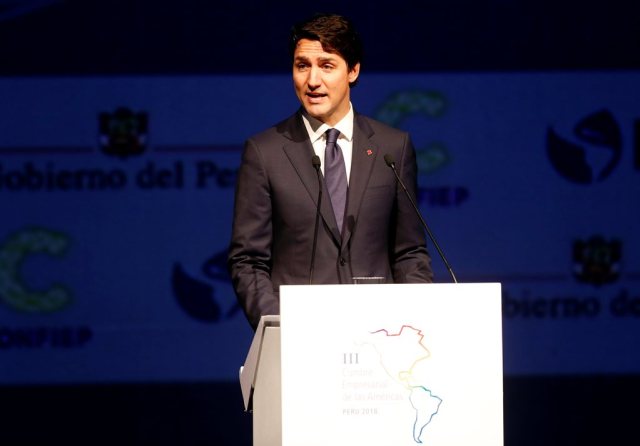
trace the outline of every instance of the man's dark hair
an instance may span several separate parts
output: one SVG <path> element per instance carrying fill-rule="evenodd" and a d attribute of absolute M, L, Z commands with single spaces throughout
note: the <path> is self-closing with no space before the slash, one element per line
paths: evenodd
<path fill-rule="evenodd" d="M 363 55 L 363 47 L 362 42 L 351 21 L 341 15 L 333 14 L 317 14 L 309 19 L 294 26 L 291 31 L 290 40 L 290 52 L 292 60 L 298 42 L 302 39 L 306 39 L 314 41 L 319 41 L 324 51 L 340 55 L 347 63 L 348 68 L 351 69 L 357 64 L 361 62 Z"/>

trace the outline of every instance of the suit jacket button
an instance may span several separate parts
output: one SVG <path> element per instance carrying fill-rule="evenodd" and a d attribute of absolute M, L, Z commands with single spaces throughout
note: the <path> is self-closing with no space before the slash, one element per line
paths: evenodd
<path fill-rule="evenodd" d="M 345 259 L 341 257 L 339 262 L 341 266 L 344 266 L 346 264 L 346 260 Z"/>

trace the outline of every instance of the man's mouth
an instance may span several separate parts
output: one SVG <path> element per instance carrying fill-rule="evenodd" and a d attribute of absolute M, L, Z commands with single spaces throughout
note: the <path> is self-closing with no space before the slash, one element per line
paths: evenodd
<path fill-rule="evenodd" d="M 319 99 L 323 98 L 327 96 L 326 94 L 308 92 L 306 95 L 307 97 L 313 100 L 314 99 Z"/>

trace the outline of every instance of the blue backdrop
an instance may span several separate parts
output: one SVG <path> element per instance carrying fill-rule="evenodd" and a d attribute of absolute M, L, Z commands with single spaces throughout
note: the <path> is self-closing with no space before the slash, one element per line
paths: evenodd
<path fill-rule="evenodd" d="M 218 76 L 187 77 L 13 78 L 0 80 L 3 145 L 0 149 L 0 197 L 7 212 L 1 222 L 1 354 L 13 366 L 2 369 L 2 381 L 14 383 L 234 379 L 252 334 L 238 307 L 226 273 L 225 256 L 230 231 L 234 184 L 243 138 L 295 110 L 296 104 L 288 75 Z M 637 164 L 639 142 L 633 128 L 640 119 L 639 72 L 560 73 L 367 74 L 353 93 L 356 109 L 411 132 L 418 151 L 420 206 L 461 281 L 497 281 L 504 284 L 505 374 L 636 373 L 640 367 L 632 340 L 640 336 L 640 310 L 638 241 L 640 174 Z M 432 247 L 438 282 L 450 280 Z M 251 107 L 257 90 L 261 107 Z"/>

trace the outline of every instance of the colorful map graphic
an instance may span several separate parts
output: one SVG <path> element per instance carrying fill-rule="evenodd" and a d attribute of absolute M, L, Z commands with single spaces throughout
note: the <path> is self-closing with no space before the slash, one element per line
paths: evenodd
<path fill-rule="evenodd" d="M 419 382 L 414 371 L 418 363 L 430 357 L 431 353 L 423 343 L 424 335 L 421 330 L 404 324 L 396 334 L 384 329 L 372 331 L 368 341 L 379 355 L 381 366 L 392 380 L 406 389 L 409 393 L 409 400 L 416 414 L 413 430 L 413 438 L 416 443 L 423 443 L 423 433 L 430 424 L 437 413 L 443 400 L 437 396 L 423 383 Z"/>

